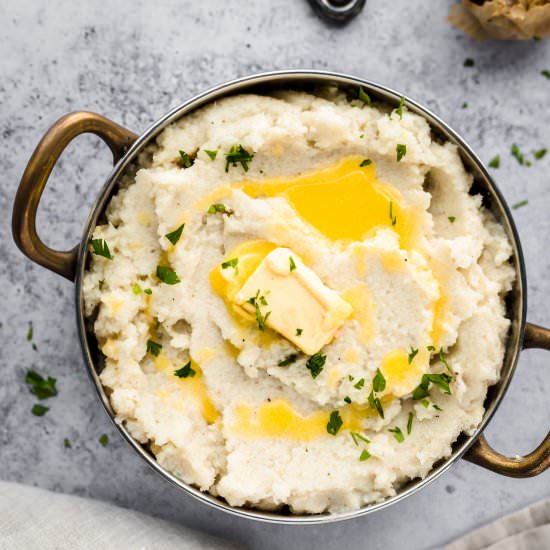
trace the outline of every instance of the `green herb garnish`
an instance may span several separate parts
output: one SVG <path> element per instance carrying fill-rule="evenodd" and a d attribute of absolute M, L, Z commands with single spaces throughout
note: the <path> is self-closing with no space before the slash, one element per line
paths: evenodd
<path fill-rule="evenodd" d="M 547 152 L 547 148 L 542 148 L 534 153 L 534 155 L 535 159 L 539 160 L 543 158 L 546 154 Z"/>
<path fill-rule="evenodd" d="M 373 384 L 373 390 L 378 393 L 384 391 L 386 387 L 386 381 L 384 377 L 384 376 L 379 368 L 377 368 L 375 376 L 374 376 L 372 384 Z"/>
<path fill-rule="evenodd" d="M 289 262 L 290 272 L 296 270 L 296 265 L 294 260 L 292 256 L 289 256 Z"/>
<path fill-rule="evenodd" d="M 452 370 L 449 365 L 446 359 L 446 357 L 442 347 L 441 347 L 438 355 L 439 359 L 450 373 L 452 374 Z"/>
<path fill-rule="evenodd" d="M 370 107 L 372 103 L 370 96 L 366 93 L 362 86 L 361 85 L 357 91 L 357 95 L 356 99 L 358 99 L 364 103 L 364 105 L 366 105 Z"/>
<path fill-rule="evenodd" d="M 418 348 L 413 348 L 411 345 L 411 350 L 409 354 L 408 355 L 408 364 L 410 365 L 416 356 L 418 354 L 419 350 Z"/>
<path fill-rule="evenodd" d="M 92 249 L 93 254 L 103 257 L 110 260 L 114 259 L 110 251 L 107 242 L 104 240 L 99 238 L 97 239 L 91 239 L 90 244 L 92 245 Z"/>
<path fill-rule="evenodd" d="M 500 155 L 496 155 L 489 163 L 489 167 L 497 169 L 500 167 Z"/>
<path fill-rule="evenodd" d="M 428 345 L 426 349 L 431 352 L 435 351 L 435 347 L 432 345 Z"/>
<path fill-rule="evenodd" d="M 152 289 L 150 288 L 146 288 L 145 290 L 144 288 L 144 293 L 148 295 L 151 295 L 152 293 Z"/>
<path fill-rule="evenodd" d="M 397 162 L 401 161 L 401 159 L 405 156 L 407 152 L 407 148 L 405 144 L 397 144 L 396 146 Z"/>
<path fill-rule="evenodd" d="M 234 268 L 235 274 L 239 274 L 238 264 L 239 260 L 237 257 L 221 263 L 223 264 L 221 264 L 222 269 L 226 269 L 230 267 Z"/>
<path fill-rule="evenodd" d="M 315 378 L 321 373 L 324 367 L 326 360 L 326 355 L 322 355 L 319 351 L 310 357 L 309 357 L 306 363 L 306 367 L 310 372 L 312 377 Z"/>
<path fill-rule="evenodd" d="M 528 204 L 528 200 L 526 199 L 523 200 L 518 202 L 512 205 L 512 209 L 517 209 L 527 205 Z"/>
<path fill-rule="evenodd" d="M 456 221 L 456 217 L 454 216 L 449 216 L 448 219 L 450 223 L 454 223 Z"/>
<path fill-rule="evenodd" d="M 70 448 L 72 447 L 70 442 L 68 438 L 64 438 L 64 448 Z"/>
<path fill-rule="evenodd" d="M 179 378 L 183 378 L 194 377 L 196 373 L 196 372 L 191 366 L 191 361 L 189 361 L 182 367 L 174 371 L 174 375 L 178 377 Z"/>
<path fill-rule="evenodd" d="M 248 170 L 248 163 L 252 161 L 254 155 L 248 152 L 242 145 L 238 144 L 239 145 L 233 145 L 227 153 L 225 154 L 226 160 L 225 172 L 228 172 L 230 166 L 236 167 L 239 162 L 246 173 Z"/>
<path fill-rule="evenodd" d="M 220 203 L 216 203 L 209 206 L 207 213 L 209 214 L 213 214 L 220 213 L 229 215 L 233 214 L 233 211 L 225 206 L 225 205 Z"/>
<path fill-rule="evenodd" d="M 174 245 L 178 242 L 182 234 L 182 232 L 185 226 L 185 223 L 182 223 L 178 228 L 164 236 Z"/>
<path fill-rule="evenodd" d="M 467 102 L 463 102 L 462 107 L 462 109 L 464 109 L 468 108 L 468 104 Z"/>
<path fill-rule="evenodd" d="M 372 160 L 370 159 L 364 159 L 360 164 L 359 166 L 361 167 L 365 167 L 370 165 L 372 164 Z"/>
<path fill-rule="evenodd" d="M 267 312 L 264 316 L 262 313 L 259 306 L 259 303 L 267 307 L 268 303 L 264 296 L 260 294 L 260 290 L 258 290 L 255 296 L 252 297 L 247 300 L 248 303 L 254 306 L 256 318 L 258 325 L 259 330 L 263 332 L 265 329 L 265 325 L 267 320 L 271 313 L 271 311 Z"/>
<path fill-rule="evenodd" d="M 208 150 L 204 149 L 204 151 L 209 157 L 213 162 L 216 158 L 218 151 L 219 150 Z"/>
<path fill-rule="evenodd" d="M 358 389 L 359 390 L 363 388 L 365 382 L 364 378 L 361 378 L 355 385 L 354 383 L 354 388 Z"/>
<path fill-rule="evenodd" d="M 474 59 L 470 58 L 465 59 L 465 60 L 463 65 L 466 67 L 472 67 L 476 64 L 475 63 Z"/>
<path fill-rule="evenodd" d="M 28 370 L 24 382 L 32 386 L 30 390 L 39 400 L 50 398 L 56 396 L 58 393 L 56 387 L 56 379 L 48 376 L 46 380 L 34 370 Z"/>
<path fill-rule="evenodd" d="M 368 399 L 369 407 L 372 409 L 377 411 L 379 415 L 383 420 L 384 417 L 384 413 L 383 408 L 381 402 L 379 398 L 375 396 L 374 391 L 372 389 L 368 397 Z"/>
<path fill-rule="evenodd" d="M 365 461 L 371 457 L 371 455 L 365 448 L 361 453 L 359 459 L 361 461 Z"/>
<path fill-rule="evenodd" d="M 184 151 L 183 150 L 179 150 L 180 160 L 183 168 L 187 168 L 191 167 L 192 163 L 191 159 L 188 154 Z"/>
<path fill-rule="evenodd" d="M 354 432 L 350 432 L 350 436 L 351 436 L 354 443 L 357 447 L 359 444 L 359 440 L 362 441 L 367 444 L 370 443 L 370 439 L 365 436 L 361 435 L 360 433 Z"/>
<path fill-rule="evenodd" d="M 400 100 L 399 105 L 396 109 L 395 111 L 401 120 L 403 116 L 403 108 L 405 100 L 405 98 L 403 95 Z"/>
<path fill-rule="evenodd" d="M 301 336 L 303 331 L 303 329 L 301 328 L 297 328 L 296 331 L 296 336 Z"/>
<path fill-rule="evenodd" d="M 297 360 L 298 354 L 294 353 L 292 353 L 285 358 L 279 361 L 278 364 L 279 367 L 284 367 L 289 365 L 293 363 Z"/>
<path fill-rule="evenodd" d="M 343 421 L 340 415 L 339 411 L 335 410 L 336 411 L 331 412 L 329 420 L 326 427 L 328 433 L 335 436 L 343 425 Z"/>
<path fill-rule="evenodd" d="M 392 226 L 395 226 L 397 221 L 396 215 L 395 217 L 393 214 L 393 203 L 394 202 L 390 201 L 389 206 L 389 216 L 391 223 Z"/>
<path fill-rule="evenodd" d="M 520 152 L 519 147 L 515 144 L 513 144 L 511 148 L 511 152 L 512 156 L 514 156 L 520 165 L 524 165 L 524 155 Z"/>
<path fill-rule="evenodd" d="M 136 295 L 138 295 L 142 293 L 142 289 L 140 285 L 137 283 L 135 283 L 132 288 L 133 293 Z"/>
<path fill-rule="evenodd" d="M 148 339 L 146 345 L 146 351 L 152 355 L 156 357 L 159 355 L 163 345 L 152 340 Z"/>
<path fill-rule="evenodd" d="M 389 433 L 393 433 L 395 439 L 400 443 L 402 443 L 405 439 L 403 434 L 400 428 L 396 426 L 396 427 L 388 429 Z"/>
<path fill-rule="evenodd" d="M 34 404 L 31 410 L 31 411 L 33 415 L 41 417 L 42 416 L 49 410 L 49 408 L 39 404 Z"/>
<path fill-rule="evenodd" d="M 108 444 L 109 440 L 108 435 L 106 434 L 102 434 L 99 438 L 99 440 L 100 444 L 104 447 Z"/>
<path fill-rule="evenodd" d="M 105 282 L 105 279 L 102 279 L 98 281 L 98 286 L 99 290 L 102 290 L 104 286 Z"/>
<path fill-rule="evenodd" d="M 413 422 L 413 418 L 414 416 L 412 412 L 409 412 L 407 424 L 407 434 L 410 435 L 412 430 Z"/>
<path fill-rule="evenodd" d="M 167 266 L 157 266 L 156 271 L 156 276 L 163 282 L 170 285 L 174 285 L 181 282 L 178 276 L 174 270 Z"/>
<path fill-rule="evenodd" d="M 352 402 L 351 398 L 349 396 L 345 396 L 347 397 L 344 397 L 344 402 L 348 404 L 351 404 Z"/>
<path fill-rule="evenodd" d="M 451 394 L 450 383 L 452 381 L 452 377 L 444 372 L 440 374 L 425 374 L 422 376 L 420 385 L 415 389 L 412 395 L 413 400 L 419 400 L 429 396 L 429 388 L 430 382 L 441 389 L 444 393 L 449 395 Z"/>
<path fill-rule="evenodd" d="M 541 73 L 544 77 L 550 80 L 550 71 L 548 70 L 542 70 Z"/>

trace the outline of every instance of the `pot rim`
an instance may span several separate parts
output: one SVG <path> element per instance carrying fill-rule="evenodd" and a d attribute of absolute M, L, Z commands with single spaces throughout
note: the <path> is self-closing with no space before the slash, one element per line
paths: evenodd
<path fill-rule="evenodd" d="M 356 518 L 381 510 L 410 496 L 428 485 L 444 473 L 461 458 L 476 441 L 500 405 L 515 371 L 524 335 L 527 305 L 525 264 L 518 234 L 509 208 L 501 192 L 480 159 L 466 141 L 446 123 L 424 106 L 406 96 L 405 106 L 426 119 L 430 127 L 458 146 L 465 168 L 482 182 L 484 190 L 488 191 L 495 202 L 492 209 L 499 212 L 498 221 L 503 224 L 513 249 L 513 260 L 516 277 L 514 288 L 510 293 L 515 295 L 516 303 L 509 308 L 515 315 L 512 319 L 505 355 L 499 381 L 488 389 L 497 391 L 486 409 L 481 423 L 469 437 L 462 433 L 454 444 L 451 456 L 440 461 L 425 478 L 412 480 L 393 496 L 381 502 L 367 505 L 357 510 L 332 514 L 290 515 L 250 508 L 235 507 L 180 480 L 159 464 L 149 451 L 134 439 L 123 425 L 116 421 L 114 412 L 96 371 L 87 336 L 83 306 L 82 283 L 86 265 L 87 245 L 100 215 L 104 210 L 120 177 L 139 151 L 152 142 L 159 133 L 171 123 L 214 100 L 236 93 L 251 92 L 247 88 L 276 83 L 278 88 L 292 88 L 292 84 L 306 83 L 319 85 L 333 83 L 343 86 L 363 86 L 368 93 L 381 97 L 389 104 L 397 104 L 403 95 L 391 88 L 347 74 L 321 70 L 296 69 L 264 72 L 235 79 L 213 86 L 178 105 L 148 127 L 138 138 L 114 167 L 108 176 L 92 208 L 86 223 L 79 249 L 75 283 L 75 296 L 78 333 L 87 370 L 105 410 L 124 438 L 152 468 L 167 480 L 203 503 L 238 517 L 269 523 L 287 525 L 301 525 L 324 524 Z"/>

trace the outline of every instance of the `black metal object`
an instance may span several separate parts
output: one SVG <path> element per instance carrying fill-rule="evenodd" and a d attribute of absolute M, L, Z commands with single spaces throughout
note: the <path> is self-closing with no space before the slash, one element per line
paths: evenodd
<path fill-rule="evenodd" d="M 333 23 L 342 24 L 348 22 L 362 10 L 367 0 L 309 0 L 309 1 L 317 15 L 326 20 Z"/>

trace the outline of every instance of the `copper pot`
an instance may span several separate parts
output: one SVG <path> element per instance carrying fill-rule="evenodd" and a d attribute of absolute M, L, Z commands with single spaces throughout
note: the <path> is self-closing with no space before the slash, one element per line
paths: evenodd
<path fill-rule="evenodd" d="M 401 94 L 380 85 L 354 77 L 322 71 L 295 70 L 273 72 L 250 76 L 214 87 L 188 100 L 153 124 L 140 136 L 97 114 L 86 112 L 76 112 L 65 115 L 47 131 L 28 162 L 16 195 L 13 212 L 13 235 L 18 246 L 29 259 L 75 282 L 77 323 L 85 363 L 99 397 L 113 422 L 115 415 L 98 376 L 102 365 L 102 356 L 94 336 L 84 317 L 82 282 L 89 252 L 87 246 L 98 220 L 116 189 L 119 177 L 142 149 L 153 141 L 169 124 L 208 103 L 232 94 L 249 92 L 260 93 L 280 88 L 309 89 L 322 85 L 333 84 L 345 89 L 363 86 L 370 96 L 391 105 L 398 106 Z M 540 474 L 550 466 L 550 432 L 534 451 L 523 457 L 506 457 L 491 448 L 482 433 L 499 405 L 512 378 L 520 351 L 526 348 L 541 348 L 550 350 L 550 330 L 526 322 L 526 272 L 519 239 L 509 208 L 481 161 L 463 139 L 438 117 L 408 98 L 405 103 L 409 110 L 425 118 L 437 136 L 457 145 L 466 168 L 474 175 L 474 190 L 483 195 L 484 202 L 504 228 L 513 247 L 512 263 L 516 272 L 514 287 L 507 297 L 507 315 L 512 320 L 500 380 L 489 389 L 485 404 L 485 413 L 480 425 L 471 436 L 461 435 L 455 443 L 450 457 L 437 462 L 428 476 L 421 480 L 414 480 L 402 487 L 394 497 L 358 510 L 341 514 L 295 515 L 232 507 L 222 500 L 201 491 L 177 478 L 158 464 L 151 452 L 132 437 L 124 426 L 115 422 L 116 427 L 135 450 L 153 469 L 186 492 L 218 509 L 243 517 L 282 524 L 311 524 L 347 519 L 373 512 L 401 500 L 427 485 L 461 458 L 503 475 L 515 477 L 528 477 Z M 70 251 L 56 251 L 45 245 L 36 232 L 35 219 L 40 198 L 54 165 L 62 152 L 72 139 L 83 133 L 97 134 L 113 152 L 114 167 L 103 186 L 88 219 L 80 242 Z"/>

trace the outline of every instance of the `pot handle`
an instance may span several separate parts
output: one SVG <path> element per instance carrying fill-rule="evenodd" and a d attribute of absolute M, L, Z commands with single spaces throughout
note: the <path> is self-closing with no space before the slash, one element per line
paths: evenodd
<path fill-rule="evenodd" d="M 539 446 L 526 456 L 518 457 L 508 457 L 497 452 L 491 448 L 484 436 L 480 435 L 472 446 L 466 453 L 463 458 L 473 463 L 505 476 L 520 478 L 537 476 L 550 467 L 550 431 Z M 527 322 L 524 336 L 523 349 L 536 348 L 550 350 L 550 330 Z"/>
<path fill-rule="evenodd" d="M 51 172 L 61 153 L 74 138 L 83 133 L 92 133 L 100 137 L 112 151 L 114 164 L 118 162 L 137 138 L 134 133 L 115 123 L 95 113 L 82 111 L 70 113 L 60 118 L 49 128 L 36 148 L 29 161 L 19 184 L 14 203 L 12 219 L 12 229 L 14 240 L 21 251 L 33 261 L 73 281 L 75 276 L 78 252 L 78 246 L 68 251 L 56 251 L 45 245 L 38 235 L 36 229 L 36 214 L 40 199 Z"/>

